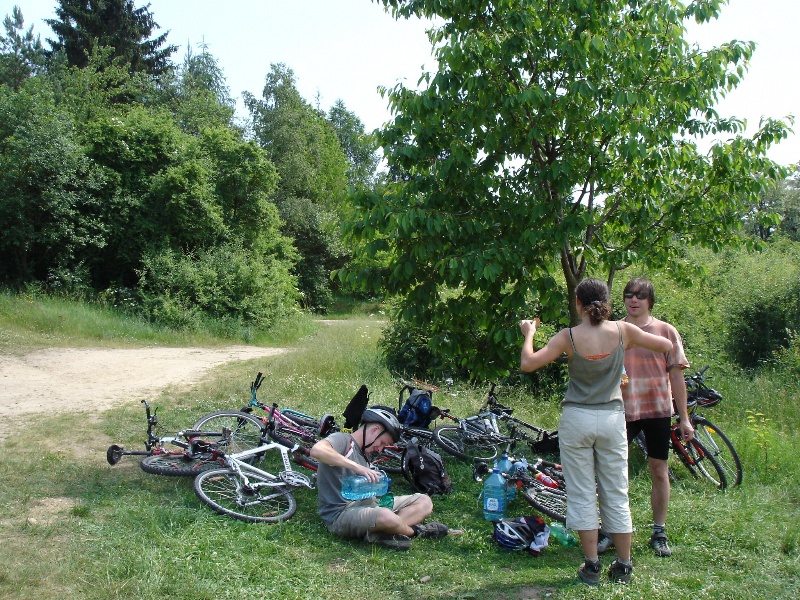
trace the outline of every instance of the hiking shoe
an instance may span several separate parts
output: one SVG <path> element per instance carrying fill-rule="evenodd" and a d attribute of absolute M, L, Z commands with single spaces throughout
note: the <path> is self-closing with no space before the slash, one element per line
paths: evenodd
<path fill-rule="evenodd" d="M 447 536 L 449 528 L 441 522 L 431 522 L 430 523 L 411 526 L 415 532 L 415 537 L 426 539 L 436 539 Z"/>
<path fill-rule="evenodd" d="M 366 542 L 389 549 L 399 551 L 406 551 L 410 549 L 411 545 L 411 538 L 401 534 L 391 534 L 380 532 L 368 532 L 364 538 Z"/>
<path fill-rule="evenodd" d="M 614 543 L 612 537 L 602 532 L 598 532 L 598 539 L 597 548 L 598 554 L 602 554 L 610 548 L 614 548 Z"/>
<path fill-rule="evenodd" d="M 625 565 L 618 561 L 620 560 L 615 560 L 611 565 L 608 572 L 609 579 L 613 582 L 628 584 L 631 579 L 633 569 L 633 565 Z"/>
<path fill-rule="evenodd" d="M 671 556 L 672 552 L 667 542 L 667 537 L 665 531 L 659 531 L 652 534 L 650 541 L 650 546 L 654 548 L 656 556 L 667 557 Z"/>
<path fill-rule="evenodd" d="M 600 582 L 602 566 L 599 560 L 593 563 L 587 561 L 582 564 L 578 570 L 578 576 L 583 582 L 589 585 L 596 585 Z"/>

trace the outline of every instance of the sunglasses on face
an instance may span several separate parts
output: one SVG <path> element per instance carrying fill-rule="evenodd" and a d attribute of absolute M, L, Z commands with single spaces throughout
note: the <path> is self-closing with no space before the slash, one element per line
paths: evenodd
<path fill-rule="evenodd" d="M 648 298 L 648 293 L 643 291 L 638 291 L 640 292 L 633 292 L 625 293 L 624 296 L 625 299 L 632 299 L 634 296 L 640 300 L 643 300 Z"/>

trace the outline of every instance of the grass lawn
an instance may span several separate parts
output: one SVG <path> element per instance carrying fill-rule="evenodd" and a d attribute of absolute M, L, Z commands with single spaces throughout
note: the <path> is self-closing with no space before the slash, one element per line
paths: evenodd
<path fill-rule="evenodd" d="M 297 491 L 298 511 L 290 521 L 276 525 L 248 524 L 213 513 L 195 497 L 190 480 L 149 475 L 139 469 L 136 457 L 126 457 L 114 468 L 105 463 L 105 450 L 110 443 L 139 448 L 144 440 L 144 412 L 138 398 L 101 414 L 42 415 L 17 424 L 0 445 L 0 537 L 0 599 L 193 599 L 254 598 L 372 599 L 469 598 L 489 599 L 580 598 L 787 598 L 800 598 L 800 471 L 796 390 L 778 379 L 714 381 L 726 400 L 707 414 L 725 429 L 741 453 L 745 471 L 743 486 L 719 492 L 676 467 L 668 529 L 674 556 L 658 559 L 647 546 L 650 519 L 649 482 L 645 461 L 631 448 L 631 501 L 635 524 L 633 581 L 629 587 L 604 583 L 593 589 L 580 583 L 575 572 L 582 559 L 580 549 L 551 546 L 539 557 L 503 550 L 492 541 L 491 526 L 482 519 L 477 497 L 481 486 L 471 480 L 471 468 L 448 458 L 454 493 L 435 499 L 434 517 L 465 532 L 439 541 L 419 540 L 404 554 L 330 537 L 316 514 L 316 495 L 309 491 Z M 372 403 L 394 404 L 400 387 L 380 364 L 375 350 L 382 323 L 366 315 L 320 326 L 315 333 L 304 336 L 285 355 L 221 366 L 189 388 L 169 389 L 153 402 L 166 429 L 181 429 L 208 411 L 242 406 L 248 399 L 249 384 L 259 369 L 268 376 L 258 398 L 315 415 L 329 412 L 338 416 L 362 382 L 370 388 Z M 559 416 L 557 398 L 534 398 L 521 389 L 505 387 L 498 396 L 526 419 L 553 429 Z M 461 415 L 481 406 L 488 387 L 457 387 L 433 400 Z M 511 506 L 511 516 L 535 513 L 519 498 Z M 394 477 L 395 494 L 405 491 L 402 478 Z M 748 421 L 746 410 L 757 411 L 763 416 Z"/>

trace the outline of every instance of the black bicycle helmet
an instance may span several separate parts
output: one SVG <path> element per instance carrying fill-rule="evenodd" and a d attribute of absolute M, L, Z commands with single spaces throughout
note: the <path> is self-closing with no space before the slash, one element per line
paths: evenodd
<path fill-rule="evenodd" d="M 365 410 L 362 416 L 362 423 L 380 423 L 391 436 L 394 442 L 398 441 L 400 437 L 401 426 L 397 418 L 394 413 L 385 407 L 373 406 Z"/>

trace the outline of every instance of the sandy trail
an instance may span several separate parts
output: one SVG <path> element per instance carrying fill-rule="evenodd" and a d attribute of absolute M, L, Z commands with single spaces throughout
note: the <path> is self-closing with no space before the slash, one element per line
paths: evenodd
<path fill-rule="evenodd" d="M 271 356 L 285 351 L 281 349 L 246 346 L 232 346 L 223 348 L 148 348 L 120 349 L 77 349 L 63 348 L 42 350 L 20 356 L 0 355 L 0 436 L 5 428 L 1 423 L 16 415 L 26 415 L 45 412 L 49 414 L 74 410 L 102 410 L 111 408 L 129 400 L 154 397 L 166 387 L 184 381 L 196 379 L 215 366 L 229 362 Z"/>

